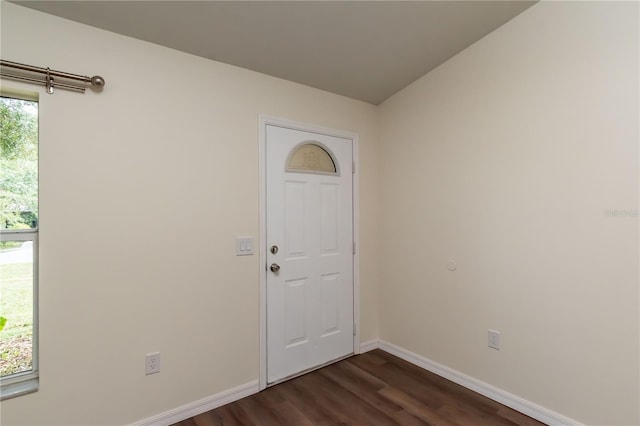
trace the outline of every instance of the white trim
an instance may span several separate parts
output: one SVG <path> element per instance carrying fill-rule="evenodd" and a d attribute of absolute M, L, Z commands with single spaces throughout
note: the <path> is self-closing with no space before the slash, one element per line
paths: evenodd
<path fill-rule="evenodd" d="M 259 385 L 257 380 L 256 380 L 202 399 L 145 419 L 134 422 L 128 426 L 169 426 L 173 424 L 227 404 L 259 392 Z"/>
<path fill-rule="evenodd" d="M 583 426 L 579 422 L 552 411 L 541 406 L 467 375 L 390 343 L 382 340 L 378 343 L 378 348 L 431 372 L 491 399 L 542 422 L 551 426 Z"/>
<path fill-rule="evenodd" d="M 353 340 L 354 354 L 361 354 L 360 343 L 360 332 L 361 328 L 360 307 L 360 262 L 359 223 L 360 206 L 359 201 L 359 137 L 356 133 L 351 135 L 352 143 L 352 158 L 353 162 L 352 181 L 352 203 L 353 217 L 352 221 L 353 229 L 353 242 L 355 246 L 353 261 L 353 297 L 354 333 Z"/>
<path fill-rule="evenodd" d="M 260 291 L 259 300 L 260 335 L 259 390 L 265 389 L 267 385 L 267 363 L 266 330 L 267 321 L 266 302 L 267 260 L 265 243 L 266 245 L 266 125 L 272 125 L 307 132 L 348 139 L 352 141 L 353 160 L 356 167 L 353 177 L 352 189 L 353 207 L 353 237 L 357 248 L 353 261 L 353 279 L 354 293 L 353 297 L 354 323 L 354 333 L 353 340 L 354 354 L 360 353 L 359 339 L 360 331 L 360 324 L 359 317 L 360 313 L 359 252 L 359 187 L 358 182 L 359 172 L 359 139 L 357 134 L 349 132 L 262 114 L 259 114 L 259 239 L 258 243 L 259 255 L 259 287 Z"/>
<path fill-rule="evenodd" d="M 259 236 L 257 245 L 259 257 L 259 365 L 259 390 L 265 390 L 267 383 L 267 368 L 266 345 L 267 340 L 266 331 L 267 312 L 266 307 L 266 283 L 267 277 L 266 273 L 267 257 L 266 249 L 262 247 L 266 245 L 266 126 L 269 118 L 260 115 L 259 120 Z"/>
<path fill-rule="evenodd" d="M 373 339 L 368 341 L 360 343 L 359 348 L 359 353 L 364 353 L 379 348 L 379 340 L 377 339 Z"/>
<path fill-rule="evenodd" d="M 289 129 L 312 133 L 316 133 L 328 136 L 354 140 L 357 139 L 358 135 L 352 132 L 335 129 L 304 122 L 300 122 L 284 118 L 281 118 L 264 114 L 259 114 L 260 126 L 262 132 L 266 125 L 272 125 Z"/>

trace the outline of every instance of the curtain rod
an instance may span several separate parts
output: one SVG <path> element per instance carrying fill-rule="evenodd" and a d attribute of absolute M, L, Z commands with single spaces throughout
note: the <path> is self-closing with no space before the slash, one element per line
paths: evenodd
<path fill-rule="evenodd" d="M 45 85 L 48 94 L 53 94 L 54 87 L 82 92 L 84 93 L 88 83 L 95 88 L 100 90 L 105 85 L 105 81 L 102 77 L 98 76 L 89 77 L 45 68 L 22 64 L 4 60 L 0 60 L 0 67 L 12 68 L 32 73 L 44 74 L 44 79 L 36 78 L 32 76 L 9 73 L 4 72 L 4 70 L 0 71 L 0 77 L 8 78 Z M 67 80 L 71 80 L 80 82 L 85 84 L 75 84 L 68 82 L 59 82 L 54 80 L 55 76 Z"/>

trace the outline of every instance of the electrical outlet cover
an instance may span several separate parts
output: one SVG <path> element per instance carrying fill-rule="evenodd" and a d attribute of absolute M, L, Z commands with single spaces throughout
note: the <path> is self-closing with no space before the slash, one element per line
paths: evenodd
<path fill-rule="evenodd" d="M 489 329 L 488 332 L 488 346 L 493 349 L 500 350 L 501 336 L 499 331 Z"/>
<path fill-rule="evenodd" d="M 160 353 L 158 352 L 146 354 L 145 359 L 145 374 L 147 375 L 157 373 L 159 373 L 160 369 Z"/>

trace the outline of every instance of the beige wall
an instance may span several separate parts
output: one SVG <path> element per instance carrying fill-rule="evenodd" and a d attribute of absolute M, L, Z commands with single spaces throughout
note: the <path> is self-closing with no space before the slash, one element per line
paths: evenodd
<path fill-rule="evenodd" d="M 40 206 L 41 216 L 40 347 L 41 373 L 40 392 L 2 402 L 2 425 L 119 425 L 145 418 L 258 379 L 259 359 L 258 256 L 235 257 L 236 235 L 258 235 L 258 114 L 264 113 L 357 133 L 360 137 L 360 206 L 364 213 L 361 222 L 361 324 L 363 341 L 377 337 L 375 251 L 377 230 L 375 106 L 70 22 L 2 2 L 2 59 L 105 77 L 107 84 L 103 93 L 78 94 L 61 90 L 40 96 Z M 157 375 L 144 377 L 144 353 L 160 350 L 163 370 Z M 3 80 L 2 85 L 44 90 Z"/>
<path fill-rule="evenodd" d="M 593 425 L 639 425 L 639 358 L 638 119 L 638 2 L 549 2 L 536 5 L 381 105 L 381 232 L 383 268 L 380 301 L 380 338 L 576 420 Z M 487 349 L 487 328 L 494 328 L 502 332 L 502 350 Z M 458 267 L 454 273 L 447 270 L 447 260 L 456 259 Z M 608 209 L 627 212 L 625 217 L 606 216 Z"/>

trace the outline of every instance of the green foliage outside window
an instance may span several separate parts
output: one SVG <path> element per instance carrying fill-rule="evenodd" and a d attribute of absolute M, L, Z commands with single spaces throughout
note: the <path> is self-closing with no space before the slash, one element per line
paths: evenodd
<path fill-rule="evenodd" d="M 38 148 L 37 103 L 28 101 L 3 97 L 0 106 L 0 228 L 15 229 L 37 228 L 38 206 L 37 182 L 38 178 L 37 162 Z"/>

